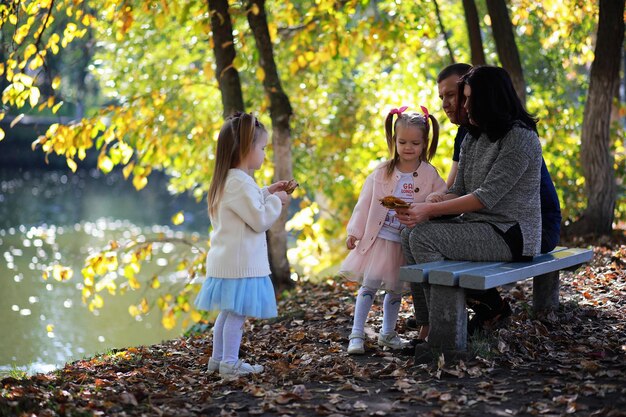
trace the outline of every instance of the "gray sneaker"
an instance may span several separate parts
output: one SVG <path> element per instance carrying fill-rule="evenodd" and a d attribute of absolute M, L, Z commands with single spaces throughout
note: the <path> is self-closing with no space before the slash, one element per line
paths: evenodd
<path fill-rule="evenodd" d="M 365 339 L 365 334 L 361 332 L 361 333 L 357 332 L 357 333 L 352 332 L 349 337 L 349 343 L 347 351 L 349 355 L 360 355 L 365 353 L 364 345 Z"/>
<path fill-rule="evenodd" d="M 214 359 L 211 356 L 210 358 L 207 367 L 207 371 L 210 373 L 218 372 L 219 370 L 221 361 Z"/>
<path fill-rule="evenodd" d="M 405 347 L 409 344 L 409 341 L 399 337 L 396 332 L 387 333 L 387 334 L 380 332 L 378 338 L 378 346 L 388 347 L 393 350 L 397 350 L 401 349 Z"/>
<path fill-rule="evenodd" d="M 247 363 L 242 360 L 238 360 L 235 364 L 230 364 L 222 361 L 219 366 L 219 374 L 224 377 L 236 377 L 243 376 L 251 374 L 257 374 L 263 372 L 264 368 L 262 365 L 254 365 Z"/>

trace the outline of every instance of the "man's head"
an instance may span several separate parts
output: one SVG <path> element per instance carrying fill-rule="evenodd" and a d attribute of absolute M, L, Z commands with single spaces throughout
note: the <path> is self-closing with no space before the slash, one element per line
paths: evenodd
<path fill-rule="evenodd" d="M 463 63 L 455 63 L 444 68 L 439 74 L 437 78 L 439 96 L 442 101 L 442 107 L 451 122 L 459 125 L 460 123 L 457 117 L 458 89 L 457 83 L 461 77 L 467 73 L 472 67 L 471 65 Z"/>

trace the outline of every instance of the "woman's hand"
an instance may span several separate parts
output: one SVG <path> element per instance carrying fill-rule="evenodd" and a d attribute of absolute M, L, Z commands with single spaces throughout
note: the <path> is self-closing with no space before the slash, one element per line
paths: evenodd
<path fill-rule="evenodd" d="M 408 227 L 412 228 L 417 224 L 422 223 L 430 219 L 429 209 L 430 205 L 429 203 L 414 203 L 408 208 L 400 209 L 396 209 L 396 217 L 400 223 Z"/>
<path fill-rule="evenodd" d="M 289 181 L 283 180 L 281 180 L 268 186 L 268 190 L 271 194 L 275 194 L 275 193 L 280 191 L 284 191 L 287 186 L 288 182 Z"/>
<path fill-rule="evenodd" d="M 433 192 L 426 197 L 425 201 L 428 203 L 435 203 L 444 201 L 444 198 L 445 194 L 443 193 L 437 192 Z"/>
<path fill-rule="evenodd" d="M 349 235 L 348 236 L 346 240 L 346 245 L 347 249 L 352 250 L 356 247 L 356 243 L 357 239 L 355 236 Z"/>

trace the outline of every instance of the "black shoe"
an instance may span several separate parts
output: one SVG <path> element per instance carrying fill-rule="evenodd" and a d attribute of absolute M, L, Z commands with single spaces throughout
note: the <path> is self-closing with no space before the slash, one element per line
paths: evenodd
<path fill-rule="evenodd" d="M 421 326 L 417 325 L 417 322 L 415 318 L 408 318 L 405 322 L 405 327 L 410 330 L 419 330 Z"/>
<path fill-rule="evenodd" d="M 469 320 L 467 327 L 467 332 L 469 336 L 476 334 L 477 332 L 491 330 L 503 325 L 506 319 L 512 315 L 512 310 L 508 301 L 503 299 L 499 310 L 486 314 L 482 311 L 478 309 L 471 320 Z"/>

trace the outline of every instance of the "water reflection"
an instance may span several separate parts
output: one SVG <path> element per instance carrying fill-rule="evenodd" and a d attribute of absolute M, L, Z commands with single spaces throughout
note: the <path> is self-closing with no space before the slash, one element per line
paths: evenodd
<path fill-rule="evenodd" d="M 0 255 L 3 261 L 0 265 L 0 330 L 4 340 L 0 346 L 0 372 L 16 367 L 32 371 L 44 371 L 64 363 L 113 348 L 153 343 L 178 336 L 181 331 L 180 327 L 169 331 L 161 327 L 159 310 L 136 321 L 128 312 L 129 305 L 138 303 L 146 295 L 148 278 L 166 269 L 179 249 L 171 244 L 156 246 L 153 262 L 144 266 L 138 277 L 143 284 L 139 290 L 128 290 L 122 295 L 102 294 L 105 308 L 93 314 L 83 305 L 81 297 L 82 281 L 80 270 L 87 255 L 113 239 L 127 239 L 147 234 L 163 233 L 167 236 L 184 237 L 192 234 L 207 235 L 208 225 L 204 203 L 197 203 L 190 198 L 170 196 L 166 191 L 165 178 L 154 178 L 144 190 L 137 192 L 119 175 L 104 176 L 98 172 L 73 174 L 41 171 L 10 172 L 0 170 Z M 41 274 L 54 263 L 72 267 L 76 275 L 68 282 L 44 281 Z M 182 285 L 186 277 L 175 276 L 159 289 L 164 293 Z M 182 210 L 187 221 L 178 227 L 171 226 L 171 216 Z M 149 300 L 155 300 L 154 290 L 150 290 Z"/>

